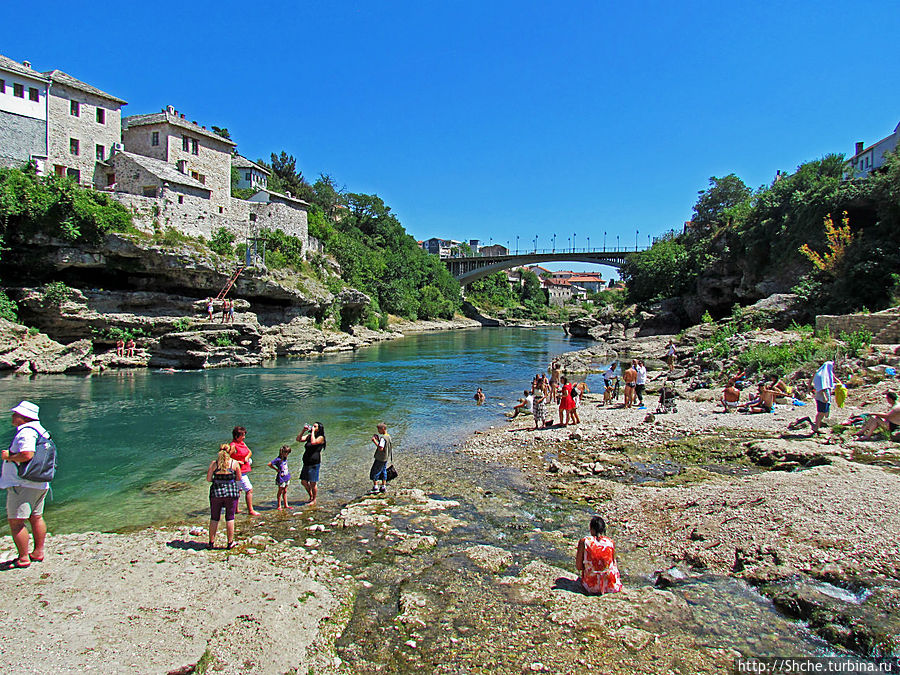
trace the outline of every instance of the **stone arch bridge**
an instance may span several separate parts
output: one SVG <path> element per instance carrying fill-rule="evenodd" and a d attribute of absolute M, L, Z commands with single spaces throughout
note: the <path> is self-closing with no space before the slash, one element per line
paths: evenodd
<path fill-rule="evenodd" d="M 451 257 L 443 259 L 452 275 L 464 286 L 497 271 L 532 264 L 539 264 L 549 262 L 582 262 L 605 265 L 619 269 L 628 257 L 644 249 L 635 248 L 631 249 L 609 250 L 570 249 L 563 251 L 539 252 L 535 251 L 505 255 L 483 256 Z"/>

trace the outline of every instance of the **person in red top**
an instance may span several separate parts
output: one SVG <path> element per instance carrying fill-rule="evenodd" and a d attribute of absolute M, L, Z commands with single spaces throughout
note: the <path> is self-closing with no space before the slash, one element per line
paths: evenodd
<path fill-rule="evenodd" d="M 574 422 L 573 417 L 573 412 L 577 406 L 572 396 L 572 391 L 573 385 L 569 384 L 566 377 L 561 377 L 562 387 L 559 408 L 560 425 L 565 426 Z"/>
<path fill-rule="evenodd" d="M 240 490 L 245 493 L 247 508 L 250 515 L 259 515 L 259 512 L 255 511 L 253 507 L 253 487 L 248 478 L 248 474 L 251 470 L 251 466 L 252 462 L 251 457 L 252 453 L 245 443 L 246 431 L 245 427 L 241 426 L 236 426 L 233 430 L 233 440 L 229 445 L 231 458 L 237 461 L 241 464 L 240 469 Z"/>
<path fill-rule="evenodd" d="M 590 529 L 591 535 L 579 540 L 576 556 L 576 568 L 580 573 L 580 581 L 586 593 L 591 594 L 601 594 L 621 591 L 623 587 L 615 558 L 615 551 L 613 541 L 605 536 L 606 524 L 602 517 L 594 516 L 590 522 Z"/>

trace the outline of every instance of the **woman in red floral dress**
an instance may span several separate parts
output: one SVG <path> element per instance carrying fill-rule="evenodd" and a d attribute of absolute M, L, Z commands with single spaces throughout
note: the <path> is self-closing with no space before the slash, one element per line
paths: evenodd
<path fill-rule="evenodd" d="M 621 581 L 615 558 L 615 549 L 612 540 L 605 536 L 606 524 L 600 516 L 594 516 L 590 522 L 590 536 L 584 538 L 579 541 L 576 556 L 576 567 L 580 573 L 580 579 L 585 591 L 589 594 L 601 594 L 621 591 L 623 587 Z"/>

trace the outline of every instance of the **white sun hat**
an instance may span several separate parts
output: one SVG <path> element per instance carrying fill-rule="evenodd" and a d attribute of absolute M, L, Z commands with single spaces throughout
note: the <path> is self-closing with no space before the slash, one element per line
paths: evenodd
<path fill-rule="evenodd" d="M 39 406 L 26 400 L 23 400 L 15 407 L 9 411 L 12 412 L 17 413 L 23 417 L 33 420 L 39 420 Z"/>

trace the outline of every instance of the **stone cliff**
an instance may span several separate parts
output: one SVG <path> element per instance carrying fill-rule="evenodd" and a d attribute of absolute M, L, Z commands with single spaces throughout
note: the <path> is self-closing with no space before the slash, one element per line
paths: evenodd
<path fill-rule="evenodd" d="M 4 289 L 18 303 L 20 320 L 32 329 L 7 322 L 0 323 L 0 370 L 24 373 L 51 372 L 82 372 L 111 367 L 152 367 L 190 369 L 257 365 L 270 358 L 353 349 L 377 340 L 395 337 L 395 333 L 371 331 L 358 327 L 339 332 L 337 322 L 352 326 L 371 300 L 356 289 L 345 289 L 335 295 L 316 279 L 252 268 L 242 271 L 228 297 L 235 299 L 234 323 L 221 324 L 221 303 L 216 303 L 213 321 L 206 314 L 206 297 L 214 297 L 229 280 L 236 264 L 191 243 L 166 248 L 140 235 L 111 234 L 94 247 L 77 247 L 41 236 L 24 244 L 20 242 L 4 255 L 5 276 L 22 284 Z M 137 344 L 132 356 L 116 353 L 117 338 L 133 336 Z M 63 297 L 45 292 L 47 281 L 62 281 L 67 287 Z"/>

